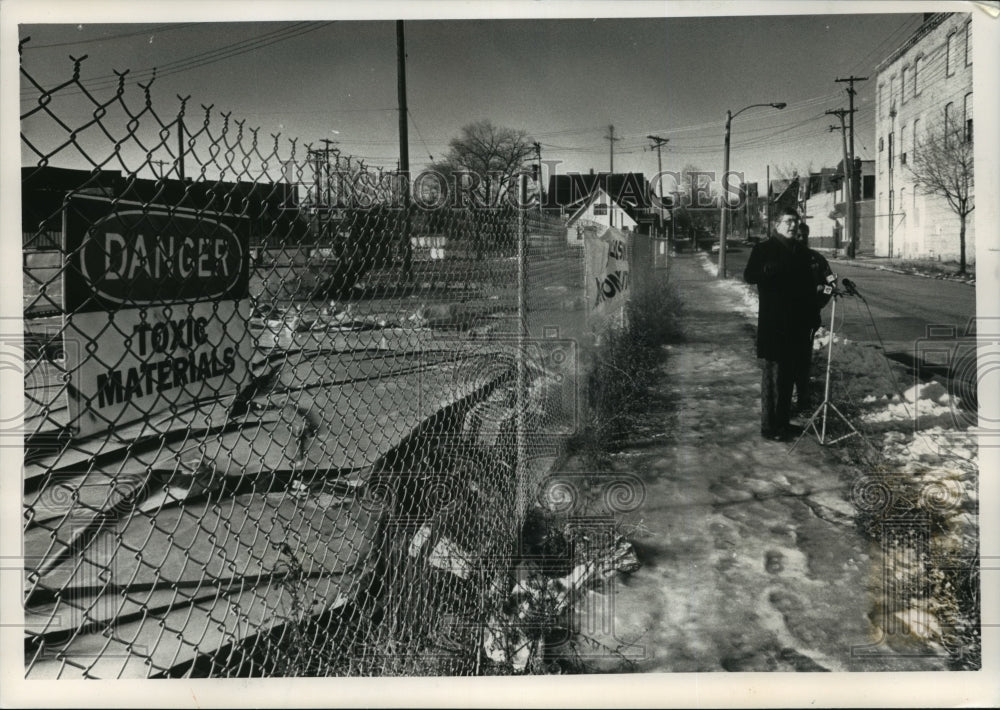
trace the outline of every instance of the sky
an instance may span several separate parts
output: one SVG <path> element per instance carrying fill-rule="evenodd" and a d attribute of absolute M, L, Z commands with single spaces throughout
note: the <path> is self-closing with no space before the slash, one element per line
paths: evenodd
<path fill-rule="evenodd" d="M 665 171 L 689 166 L 722 171 L 725 114 L 756 103 L 786 102 L 786 109 L 752 108 L 733 120 L 731 169 L 744 172 L 748 181 L 763 181 L 769 164 L 772 177 L 835 165 L 842 158 L 840 133 L 827 130 L 835 120 L 823 111 L 847 106 L 846 86 L 833 80 L 851 75 L 870 77 L 857 85 L 855 139 L 857 156 L 874 159 L 875 66 L 905 40 L 921 22 L 920 13 L 893 14 L 714 17 L 421 20 L 405 21 L 406 70 L 411 168 L 419 169 L 442 156 L 463 125 L 479 119 L 522 130 L 541 143 L 543 159 L 560 161 L 559 172 L 608 171 L 610 164 L 609 125 L 615 125 L 614 171 L 656 172 L 658 158 L 647 135 L 670 139 L 661 154 Z M 116 87 L 112 70 L 128 70 L 125 95 L 142 106 L 142 83 L 158 68 L 150 93 L 161 118 L 175 115 L 179 96 L 189 96 L 186 116 L 200 116 L 204 105 L 260 128 L 261 135 L 277 133 L 307 143 L 333 139 L 341 151 L 393 169 L 399 159 L 395 21 L 332 21 L 327 17 L 283 22 L 196 22 L 23 24 L 19 37 L 30 37 L 23 50 L 23 66 L 39 84 L 49 88 L 71 77 L 74 57 L 88 56 L 81 64 L 81 79 L 95 97 L 111 97 Z M 37 105 L 38 90 L 21 82 L 21 113 Z M 29 137 L 54 128 L 36 117 L 22 126 Z M 68 101 L 64 111 L 86 116 L 86 103 Z M 37 160 L 22 148 L 22 164 Z"/>

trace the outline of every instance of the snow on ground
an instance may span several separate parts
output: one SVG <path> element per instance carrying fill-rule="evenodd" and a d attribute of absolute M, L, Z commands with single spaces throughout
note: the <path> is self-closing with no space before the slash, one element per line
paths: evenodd
<path fill-rule="evenodd" d="M 831 335 L 829 330 L 825 326 L 820 326 L 817 330 L 814 339 L 813 350 L 821 350 L 827 348 L 829 344 Z M 833 339 L 834 345 L 852 343 L 850 339 L 834 334 Z"/>
<path fill-rule="evenodd" d="M 713 276 L 718 276 L 718 267 L 704 252 L 700 252 L 697 256 L 702 267 L 704 269 Z"/>
<path fill-rule="evenodd" d="M 865 398 L 864 403 L 886 402 L 881 408 L 872 410 L 864 415 L 861 420 L 870 423 L 877 423 L 898 420 L 913 420 L 918 417 L 917 425 L 921 426 L 921 420 L 945 417 L 950 418 L 954 410 L 960 403 L 959 398 L 950 395 L 941 383 L 934 381 L 916 385 L 905 391 L 902 397 L 895 395 L 890 399 L 883 395 L 882 400 L 877 400 L 871 395 Z"/>
<path fill-rule="evenodd" d="M 718 287 L 736 297 L 737 301 L 736 307 L 738 312 L 749 319 L 756 320 L 758 308 L 758 298 L 755 288 L 741 281 L 729 279 L 718 282 Z M 702 267 L 713 276 L 717 276 L 719 267 L 706 255 L 702 253 L 698 255 Z"/>

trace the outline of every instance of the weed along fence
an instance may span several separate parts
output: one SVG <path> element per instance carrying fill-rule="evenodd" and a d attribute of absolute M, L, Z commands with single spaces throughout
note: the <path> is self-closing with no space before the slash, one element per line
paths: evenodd
<path fill-rule="evenodd" d="M 99 97 L 85 87 L 77 60 L 71 79 L 45 89 L 22 65 L 22 195 L 25 375 L 24 552 L 25 665 L 27 678 L 326 675 L 483 672 L 505 652 L 485 645 L 485 625 L 506 602 L 522 522 L 542 477 L 576 424 L 579 383 L 577 344 L 587 325 L 583 254 L 565 245 L 564 229 L 512 209 L 402 209 L 397 178 L 337 152 L 258 132 L 208 106 L 193 116 L 186 101 L 168 116 L 155 110 L 152 84 Z M 598 268 L 607 278 L 622 271 L 627 254 L 610 239 Z"/>

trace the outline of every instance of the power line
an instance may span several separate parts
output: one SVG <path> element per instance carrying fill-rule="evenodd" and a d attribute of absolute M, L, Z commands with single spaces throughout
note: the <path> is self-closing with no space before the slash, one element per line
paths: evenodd
<path fill-rule="evenodd" d="M 407 112 L 410 117 L 414 127 L 417 132 L 423 146 L 428 155 L 429 158 L 433 163 L 434 159 L 430 152 L 426 142 L 423 137 L 417 125 L 414 117 L 411 111 L 407 107 Z"/>
<path fill-rule="evenodd" d="M 181 24 L 167 24 L 157 25 L 149 29 L 136 31 L 101 37 L 64 42 L 44 44 L 36 44 L 26 43 L 23 48 L 28 51 L 69 46 L 75 46 L 99 42 L 103 42 L 143 35 L 155 34 L 182 29 L 201 24 L 203 23 L 183 23 Z"/>
<path fill-rule="evenodd" d="M 740 130 L 739 135 L 741 139 L 740 144 L 745 143 L 763 138 L 768 138 L 778 133 L 783 133 L 789 130 L 811 123 L 823 115 L 821 114 L 815 114 L 803 119 L 754 129 Z M 674 145 L 679 148 L 699 148 L 718 147 L 718 141 L 714 139 L 707 143 L 702 143 L 686 146 L 681 142 L 685 139 L 674 139 Z M 762 136 L 752 135 L 757 134 L 767 132 Z M 777 131 L 774 129 L 784 129 Z"/>
<path fill-rule="evenodd" d="M 770 136 L 775 129 L 789 127 L 794 128 L 811 122 L 823 114 L 817 114 L 806 119 L 771 125 L 745 131 L 741 131 L 741 134 L 767 132 Z M 575 151 L 582 150 L 592 150 L 596 152 L 602 152 L 605 148 L 598 147 L 598 143 L 574 146 L 567 146 L 548 143 L 542 143 L 547 147 L 559 150 Z M 715 142 L 700 144 L 692 146 L 685 146 L 679 142 L 687 139 L 670 138 L 665 140 L 672 141 L 674 146 L 683 149 L 689 147 L 697 148 L 706 147 L 716 147 Z M 645 141 L 634 143 L 627 148 L 638 148 L 646 145 Z M 624 140 L 619 137 L 615 140 Z"/>
<path fill-rule="evenodd" d="M 129 78 L 133 80 L 166 76 L 191 70 L 250 52 L 309 33 L 327 26 L 334 22 L 313 23 L 303 22 L 267 33 L 259 37 L 239 41 L 220 48 L 203 52 L 170 62 L 159 67 L 150 67 L 134 72 L 129 72 Z M 80 93 L 85 89 L 90 91 L 117 86 L 119 79 L 118 75 L 111 77 L 103 77 L 79 82 L 84 88 L 73 91 L 60 92 L 66 95 Z M 33 87 L 21 90 L 22 98 L 30 97 L 39 91 Z"/>
<path fill-rule="evenodd" d="M 641 133 L 631 134 L 625 138 L 640 138 L 649 133 L 658 133 L 675 134 L 685 132 L 691 132 L 710 129 L 715 130 L 724 128 L 725 120 L 671 128 L 659 128 L 649 129 Z M 794 106 L 790 106 L 783 111 L 785 115 L 810 108 L 825 103 L 838 96 L 840 92 L 834 92 L 828 94 L 812 97 L 796 102 Z M 765 120 L 773 116 L 776 112 L 772 111 L 748 116 L 740 122 L 751 122 Z M 762 129 L 749 129 L 752 130 L 767 130 L 769 126 Z"/>
<path fill-rule="evenodd" d="M 900 46 L 904 40 L 915 32 L 923 22 L 922 17 L 916 17 L 909 22 L 899 26 L 884 40 L 878 44 L 853 66 L 852 72 L 874 67 L 871 63 L 874 57 L 881 51 L 883 57 L 887 57 L 893 51 Z M 892 49 L 887 51 L 885 48 L 891 45 Z M 914 26 L 909 26 L 914 22 L 917 22 Z"/>
<path fill-rule="evenodd" d="M 614 124 L 608 126 L 609 134 L 604 138 L 609 141 L 610 147 L 610 173 L 614 175 L 614 142 L 623 140 L 620 138 L 616 138 Z"/>

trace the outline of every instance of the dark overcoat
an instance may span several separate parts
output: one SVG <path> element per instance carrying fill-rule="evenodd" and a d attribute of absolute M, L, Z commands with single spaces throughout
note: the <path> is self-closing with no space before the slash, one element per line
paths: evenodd
<path fill-rule="evenodd" d="M 804 334 L 820 325 L 816 285 L 812 272 L 809 249 L 795 241 L 784 242 L 774 236 L 754 246 L 744 272 L 744 281 L 757 285 L 759 296 L 758 324 L 756 349 L 758 357 L 770 360 L 780 360 L 793 357 Z"/>

